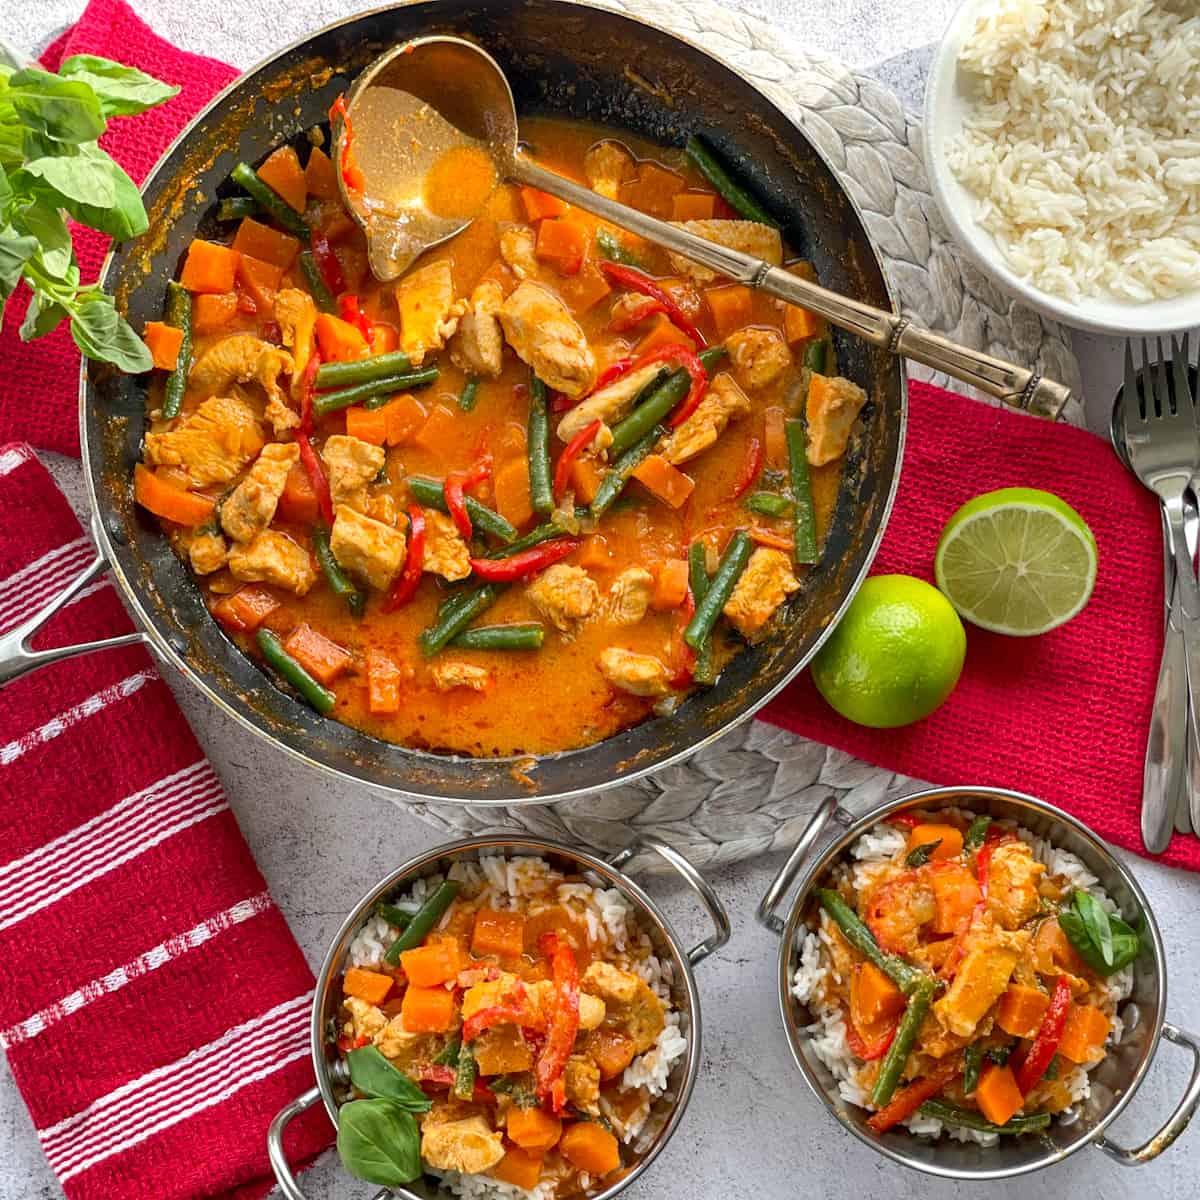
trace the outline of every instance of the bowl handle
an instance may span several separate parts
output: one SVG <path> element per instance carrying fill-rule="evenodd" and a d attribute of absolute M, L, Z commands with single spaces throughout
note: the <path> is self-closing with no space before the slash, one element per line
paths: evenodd
<path fill-rule="evenodd" d="M 731 934 L 730 922 L 725 908 L 712 886 L 687 858 L 668 844 L 653 836 L 643 834 L 608 860 L 611 867 L 619 870 L 642 850 L 651 850 L 673 867 L 697 895 L 716 928 L 711 935 L 688 952 L 687 957 L 690 965 L 695 966 L 726 944 Z"/>
<path fill-rule="evenodd" d="M 783 931 L 786 922 L 773 911 L 790 888 L 804 860 L 837 809 L 836 797 L 829 796 L 822 801 L 810 819 L 795 847 L 770 884 L 757 909 L 757 920 L 770 930 L 778 934 Z"/>
<path fill-rule="evenodd" d="M 1128 1166 L 1138 1166 L 1155 1159 L 1173 1143 L 1188 1126 L 1200 1101 L 1200 1043 L 1195 1036 L 1165 1021 L 1162 1030 L 1163 1036 L 1168 1040 L 1191 1051 L 1193 1058 L 1191 1078 L 1181 1101 L 1164 1125 L 1150 1138 L 1140 1146 L 1132 1149 L 1123 1148 L 1102 1136 L 1095 1144 L 1118 1162 Z"/>

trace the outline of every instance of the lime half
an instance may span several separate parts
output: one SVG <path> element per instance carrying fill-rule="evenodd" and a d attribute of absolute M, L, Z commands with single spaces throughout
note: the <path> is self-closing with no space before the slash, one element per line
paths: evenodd
<path fill-rule="evenodd" d="M 1079 613 L 1091 597 L 1097 573 L 1097 546 L 1092 532 L 1074 509 L 1052 493 L 1031 488 L 1006 488 L 980 495 L 960 507 L 945 526 L 935 554 L 936 583 L 962 617 L 980 628 L 1015 636 L 1034 636 L 1058 627 Z"/>

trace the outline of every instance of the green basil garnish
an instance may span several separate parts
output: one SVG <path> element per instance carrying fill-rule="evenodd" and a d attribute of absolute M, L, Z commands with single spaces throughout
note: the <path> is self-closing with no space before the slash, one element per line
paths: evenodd
<path fill-rule="evenodd" d="M 363 1180 L 389 1187 L 398 1187 L 417 1179 L 422 1173 L 420 1154 L 420 1134 L 415 1118 L 393 1101 L 385 1099 L 352 1100 L 341 1107 L 338 1114 L 337 1150 L 346 1171 Z"/>
<path fill-rule="evenodd" d="M 1072 895 L 1070 907 L 1059 913 L 1058 921 L 1071 944 L 1092 970 L 1103 976 L 1112 975 L 1134 961 L 1140 952 L 1140 941 L 1138 933 L 1118 916 L 1107 912 L 1098 901 L 1085 891 L 1077 890 Z"/>
<path fill-rule="evenodd" d="M 493 1078 L 490 1082 L 490 1089 L 495 1093 L 508 1095 L 519 1109 L 529 1109 L 537 1106 L 538 1101 L 532 1086 L 532 1078 L 527 1074 L 522 1075 L 504 1075 Z"/>
<path fill-rule="evenodd" d="M 913 868 L 920 867 L 926 864 L 936 850 L 942 843 L 942 839 L 938 838 L 930 842 L 918 845 L 906 856 L 905 861 L 906 865 Z"/>
<path fill-rule="evenodd" d="M 968 828 L 964 838 L 964 851 L 971 852 L 978 850 L 984 843 L 992 818 L 986 815 L 982 815 L 974 818 Z"/>
<path fill-rule="evenodd" d="M 391 1100 L 408 1112 L 426 1112 L 431 1108 L 431 1102 L 418 1085 L 389 1062 L 376 1046 L 370 1045 L 348 1051 L 346 1058 L 352 1084 L 361 1093 L 368 1097 Z"/>

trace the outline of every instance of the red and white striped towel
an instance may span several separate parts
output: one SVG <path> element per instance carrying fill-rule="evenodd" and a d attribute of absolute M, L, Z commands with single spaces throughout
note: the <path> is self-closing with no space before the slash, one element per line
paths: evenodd
<path fill-rule="evenodd" d="M 221 786 L 145 650 L 134 645 L 56 664 L 10 684 L 0 696 L 0 1041 L 48 1159 L 69 1197 L 90 1200 L 263 1195 L 270 1185 L 264 1134 L 275 1111 L 314 1083 L 307 1045 L 313 978 L 247 849 Z M 93 553 L 65 499 L 27 445 L 0 447 L 0 636 L 21 623 L 85 568 Z M 113 636 L 131 628 L 112 586 L 102 577 L 63 610 L 34 644 L 39 647 Z M 306 1161 L 331 1141 L 331 1130 L 319 1109 L 293 1125 L 292 1160 Z"/>

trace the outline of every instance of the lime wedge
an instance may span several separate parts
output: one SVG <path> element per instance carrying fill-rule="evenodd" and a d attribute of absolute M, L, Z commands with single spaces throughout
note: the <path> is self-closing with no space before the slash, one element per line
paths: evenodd
<path fill-rule="evenodd" d="M 986 630 L 1016 636 L 1034 636 L 1058 627 L 1079 613 L 1091 597 L 1097 573 L 1097 548 L 1093 534 L 1077 512 L 1053 493 L 1030 488 L 1006 488 L 980 495 L 963 505 L 945 525 L 936 551 L 935 575 L 938 586 L 962 618 Z"/>

